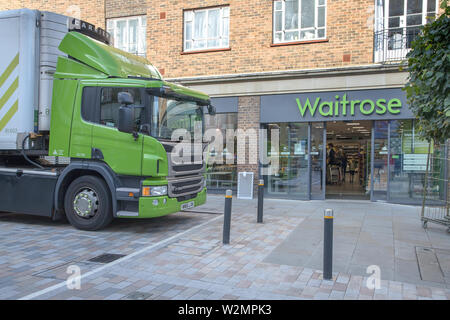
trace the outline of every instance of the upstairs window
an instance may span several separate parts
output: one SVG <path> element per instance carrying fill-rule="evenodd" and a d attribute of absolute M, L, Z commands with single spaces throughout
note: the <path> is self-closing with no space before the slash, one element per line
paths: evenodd
<path fill-rule="evenodd" d="M 414 36 L 418 34 L 421 26 L 433 20 L 436 16 L 438 5 L 438 0 L 385 0 L 384 13 L 384 27 L 398 38 L 410 35 Z M 399 41 L 395 45 L 400 45 Z M 410 43 L 406 44 L 410 47 Z"/>
<path fill-rule="evenodd" d="M 184 51 L 191 51 L 215 49 L 228 48 L 229 46 L 229 9 L 228 5 L 223 7 L 219 7 L 203 9 L 188 10 L 184 11 Z"/>
<path fill-rule="evenodd" d="M 325 39 L 326 35 L 326 0 L 285 0 L 283 1 L 274 1 L 273 20 L 273 36 L 274 34 L 273 43 L 283 43 L 312 40 Z"/>
<path fill-rule="evenodd" d="M 107 19 L 107 31 L 112 35 L 114 47 L 133 54 L 146 57 L 146 16 L 136 16 L 134 17 Z"/>
<path fill-rule="evenodd" d="M 407 53 L 410 51 L 412 43 L 419 33 L 423 25 L 435 19 L 439 5 L 438 0 L 377 0 L 376 5 L 375 36 L 375 62 L 392 62 L 404 60 Z"/>

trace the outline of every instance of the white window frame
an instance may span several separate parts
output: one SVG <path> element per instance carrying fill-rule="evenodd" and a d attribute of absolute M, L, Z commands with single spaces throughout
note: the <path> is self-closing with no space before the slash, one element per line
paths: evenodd
<path fill-rule="evenodd" d="M 294 29 L 285 29 L 286 0 L 279 0 L 277 1 L 273 1 L 273 40 L 272 38 L 273 44 L 278 44 L 296 42 L 305 42 L 313 40 L 325 40 L 327 35 L 327 0 L 324 0 L 324 4 L 319 4 L 319 0 L 315 0 L 314 7 L 314 26 L 306 28 L 301 28 L 301 4 L 303 0 L 299 0 L 298 7 L 298 28 Z M 282 18 L 281 20 L 282 28 L 281 32 L 276 30 L 276 13 L 281 11 L 282 13 Z M 324 7 L 324 26 L 319 28 L 318 24 L 319 8 Z M 296 30 L 298 33 L 298 39 L 288 40 L 285 39 L 285 32 L 291 32 Z M 300 38 L 301 32 L 305 31 L 314 31 L 314 38 Z M 318 35 L 318 29 L 324 29 L 324 34 L 320 38 Z M 282 5 L 281 9 L 276 10 L 277 3 L 281 3 Z M 281 40 L 277 40 L 277 34 L 281 34 Z"/>
<path fill-rule="evenodd" d="M 230 6 L 218 6 L 216 7 L 211 7 L 198 9 L 184 10 L 183 15 L 183 52 L 198 51 L 210 50 L 219 49 L 225 49 L 229 48 L 230 34 Z M 219 9 L 219 37 L 215 38 L 208 38 L 208 16 L 210 11 Z M 206 38 L 194 39 L 195 21 L 195 13 L 199 12 L 205 12 L 206 30 L 205 29 Z M 187 31 L 186 24 L 191 22 L 191 39 L 187 39 L 186 35 Z M 195 46 L 195 41 L 205 41 L 206 43 L 205 47 L 199 48 Z M 219 44 L 216 46 L 208 46 L 208 40 L 218 40 Z M 228 34 L 224 36 L 224 20 L 227 20 L 228 28 Z M 190 44 L 190 48 L 187 47 L 188 42 Z"/>
<path fill-rule="evenodd" d="M 439 0 L 422 0 L 422 21 L 421 25 L 425 25 L 427 22 L 427 16 L 428 12 L 427 8 L 428 2 L 436 1 L 435 2 L 435 16 L 436 18 L 439 12 Z M 397 28 L 406 28 L 410 27 L 419 26 L 420 25 L 408 26 L 406 24 L 406 19 L 408 15 L 407 12 L 407 0 L 405 0 L 404 3 L 403 14 L 399 16 L 401 23 L 400 21 L 400 26 Z M 385 0 L 384 17 L 384 23 L 385 29 L 388 29 L 389 13 L 389 4 L 390 0 Z"/>
<path fill-rule="evenodd" d="M 399 17 L 400 21 L 399 27 L 395 27 L 389 28 L 389 6 L 390 0 L 375 0 L 375 10 L 376 14 L 375 25 L 375 30 L 378 35 L 382 37 L 383 41 L 379 41 L 377 42 L 379 46 L 375 48 L 375 62 L 383 62 L 387 60 L 403 59 L 410 50 L 406 45 L 406 41 L 403 38 L 399 41 L 395 41 L 399 44 L 397 48 L 390 49 L 388 44 L 390 40 L 388 36 L 389 30 L 396 29 L 403 29 L 403 33 L 406 35 L 407 29 L 416 27 L 421 25 L 415 25 L 408 26 L 406 25 L 407 13 L 407 0 L 404 3 L 403 14 L 395 17 Z M 422 21 L 421 26 L 427 24 L 428 6 L 428 2 L 435 1 L 435 17 L 437 18 L 439 11 L 439 0 L 422 0 Z"/>
<path fill-rule="evenodd" d="M 146 15 L 141 16 L 132 16 L 117 18 L 111 18 L 106 20 L 107 28 L 107 32 L 109 32 L 113 38 L 113 43 L 114 47 L 118 48 L 130 53 L 141 56 L 146 57 Z M 136 50 L 131 52 L 130 44 L 130 30 L 129 21 L 138 19 L 138 29 L 136 35 Z M 125 41 L 125 46 L 121 47 L 116 41 L 118 37 L 118 33 L 119 29 L 117 27 L 118 22 L 126 22 L 126 32 L 124 33 Z"/>

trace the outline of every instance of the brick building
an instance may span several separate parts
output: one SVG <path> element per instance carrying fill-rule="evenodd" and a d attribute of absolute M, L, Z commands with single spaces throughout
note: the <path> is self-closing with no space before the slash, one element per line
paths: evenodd
<path fill-rule="evenodd" d="M 219 114 L 208 124 L 223 129 L 279 129 L 280 149 L 268 152 L 279 159 L 279 170 L 263 177 L 266 183 L 266 191 L 269 196 L 296 199 L 354 198 L 408 203 L 419 202 L 421 197 L 420 186 L 424 177 L 423 158 L 428 145 L 415 136 L 414 118 L 409 110 L 402 88 L 406 81 L 407 73 L 398 69 L 420 27 L 439 12 L 437 0 L 272 0 L 249 1 L 225 0 L 160 1 L 130 0 L 123 1 L 97 0 L 72 2 L 66 1 L 13 1 L 0 5 L 1 10 L 25 7 L 73 15 L 107 29 L 114 37 L 115 47 L 147 57 L 167 79 L 210 94 Z M 259 177 L 260 164 L 210 166 L 209 177 L 210 191 L 236 187 L 237 173 L 242 171 L 253 172 L 255 184 Z M 435 197 L 442 198 L 448 186 L 437 186 Z M 433 169 L 444 173 L 447 167 L 437 162 Z M 224 154 L 234 154 L 235 150 L 224 150 Z M 438 153 L 447 150 L 435 148 Z"/>

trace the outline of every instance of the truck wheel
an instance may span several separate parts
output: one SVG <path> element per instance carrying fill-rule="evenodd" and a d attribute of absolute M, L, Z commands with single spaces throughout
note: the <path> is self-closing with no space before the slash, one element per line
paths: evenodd
<path fill-rule="evenodd" d="M 107 226 L 112 221 L 113 217 L 112 213 L 111 196 L 108 188 L 105 182 L 101 179 L 94 176 L 83 176 L 74 180 L 69 186 L 65 195 L 64 204 L 65 211 L 67 218 L 72 225 L 78 229 L 91 231 L 98 230 Z"/>

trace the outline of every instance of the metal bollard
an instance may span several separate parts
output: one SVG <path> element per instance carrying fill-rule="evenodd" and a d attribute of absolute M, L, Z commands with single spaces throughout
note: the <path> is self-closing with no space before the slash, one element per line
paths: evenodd
<path fill-rule="evenodd" d="M 229 244 L 230 240 L 230 236 L 231 218 L 232 198 L 232 190 L 228 190 L 226 191 L 225 200 L 224 215 L 223 236 L 223 244 Z"/>
<path fill-rule="evenodd" d="M 257 223 L 263 223 L 263 213 L 264 195 L 264 180 L 259 180 L 258 189 L 258 199 L 257 218 Z"/>
<path fill-rule="evenodd" d="M 332 267 L 333 245 L 333 209 L 326 209 L 324 212 L 324 237 L 323 260 L 323 279 L 328 280 L 332 280 Z"/>

